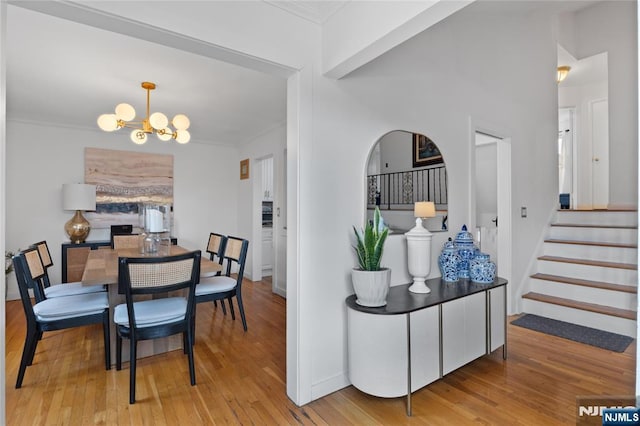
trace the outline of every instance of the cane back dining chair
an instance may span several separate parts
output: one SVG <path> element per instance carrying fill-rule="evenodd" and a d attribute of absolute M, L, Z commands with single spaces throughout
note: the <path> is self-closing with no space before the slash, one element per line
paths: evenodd
<path fill-rule="evenodd" d="M 15 388 L 21 388 L 27 366 L 32 365 L 38 341 L 41 339 L 43 332 L 70 328 L 94 324 L 102 324 L 104 337 L 105 367 L 108 371 L 111 365 L 110 350 L 110 337 L 109 306 L 106 292 L 80 294 L 46 299 L 33 304 L 29 294 L 29 289 L 36 290 L 41 284 L 46 269 L 43 265 L 37 248 L 33 247 L 16 254 L 12 260 L 27 324 L 26 336 Z"/>
<path fill-rule="evenodd" d="M 140 244 L 140 235 L 136 234 L 111 234 L 111 248 L 116 250 L 121 249 L 135 249 L 139 248 Z"/>
<path fill-rule="evenodd" d="M 225 250 L 227 241 L 227 237 L 224 235 L 216 233 L 210 233 L 209 239 L 207 245 L 206 251 L 209 255 L 211 261 L 216 262 L 223 266 L 224 254 Z M 221 275 L 221 271 L 218 271 L 212 275 Z"/>
<path fill-rule="evenodd" d="M 116 347 L 116 368 L 120 371 L 122 363 L 122 340 L 125 338 L 130 340 L 130 404 L 135 404 L 137 342 L 182 333 L 185 352 L 188 356 L 191 386 L 196 383 L 193 350 L 192 322 L 193 318 L 195 287 L 200 275 L 201 250 L 177 255 L 135 258 L 119 257 L 118 291 L 125 294 L 126 303 L 117 305 L 114 310 L 114 320 L 117 332 Z M 171 294 L 167 297 L 143 300 L 146 295 L 154 295 L 187 289 L 186 296 Z"/>
<path fill-rule="evenodd" d="M 244 331 L 247 331 L 246 321 L 241 291 L 243 276 L 248 249 L 249 241 L 238 237 L 228 236 L 226 242 L 223 258 L 226 262 L 225 275 L 201 278 L 195 292 L 196 298 L 196 303 L 220 300 L 224 310 L 223 300 L 228 301 L 232 317 L 235 321 L 235 314 L 231 298 L 235 297 L 238 305 L 243 325 Z M 232 269 L 237 268 L 236 276 L 232 278 Z"/>
<path fill-rule="evenodd" d="M 206 251 L 209 255 L 211 261 L 218 262 L 222 267 L 224 258 L 224 252 L 226 247 L 227 237 L 221 234 L 215 233 L 210 233 L 207 245 Z M 201 272 L 201 278 L 204 278 L 214 276 L 220 276 L 222 271 L 218 271 L 207 274 Z M 226 315 L 226 310 L 225 305 L 223 300 L 221 300 L 221 306 L 224 314 Z M 217 306 L 217 302 L 215 299 L 213 302 L 214 306 Z"/>
<path fill-rule="evenodd" d="M 79 282 L 72 282 L 52 285 L 48 272 L 48 270 L 53 264 L 52 258 L 46 241 L 40 241 L 31 246 L 37 249 L 44 268 L 44 272 L 41 279 L 44 296 L 34 293 L 37 301 L 41 301 L 47 298 L 54 298 L 58 297 L 101 292 L 105 292 L 107 288 L 103 285 L 94 285 L 86 286 Z"/>

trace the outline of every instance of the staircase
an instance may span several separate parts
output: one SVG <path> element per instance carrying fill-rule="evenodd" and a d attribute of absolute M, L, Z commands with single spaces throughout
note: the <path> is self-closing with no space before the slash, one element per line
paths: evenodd
<path fill-rule="evenodd" d="M 528 293 L 523 295 L 523 312 L 634 337 L 636 337 L 637 293 L 637 210 L 600 210 L 594 211 L 572 210 L 559 210 L 544 242 L 543 255 L 537 258 L 536 273 L 530 276 Z"/>

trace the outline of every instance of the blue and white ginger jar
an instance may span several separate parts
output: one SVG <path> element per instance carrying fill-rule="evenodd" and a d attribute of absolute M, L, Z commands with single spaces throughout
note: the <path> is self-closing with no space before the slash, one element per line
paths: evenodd
<path fill-rule="evenodd" d="M 469 272 L 471 281 L 479 283 L 484 283 L 486 284 L 493 283 L 496 273 L 496 264 L 490 260 L 490 256 L 485 253 L 478 252 L 470 262 L 470 268 Z"/>
<path fill-rule="evenodd" d="M 458 277 L 464 279 L 470 278 L 469 271 L 469 266 L 471 259 L 473 259 L 476 249 L 474 245 L 473 235 L 467 231 L 466 225 L 463 225 L 461 231 L 456 236 L 454 242 L 459 254 L 460 258 L 457 269 Z"/>
<path fill-rule="evenodd" d="M 460 262 L 460 257 L 457 248 L 450 237 L 444 245 L 438 260 L 439 267 L 441 272 L 442 280 L 446 282 L 458 282 L 458 265 Z"/>

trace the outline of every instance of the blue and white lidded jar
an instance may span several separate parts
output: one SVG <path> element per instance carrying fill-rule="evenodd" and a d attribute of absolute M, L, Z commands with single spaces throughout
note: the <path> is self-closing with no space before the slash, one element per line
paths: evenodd
<path fill-rule="evenodd" d="M 466 279 L 470 278 L 469 271 L 469 264 L 475 253 L 475 249 L 473 235 L 467 231 L 466 225 L 463 225 L 461 231 L 456 236 L 454 241 L 460 257 L 460 261 L 457 269 L 459 278 Z"/>
<path fill-rule="evenodd" d="M 442 280 L 446 282 L 458 282 L 458 265 L 460 262 L 460 257 L 457 248 L 450 237 L 444 245 L 438 260 L 439 267 L 441 272 Z"/>
<path fill-rule="evenodd" d="M 470 262 L 470 278 L 473 282 L 489 284 L 489 283 L 493 283 L 496 272 L 496 264 L 490 260 L 490 256 L 488 254 L 479 252 L 475 256 Z"/>

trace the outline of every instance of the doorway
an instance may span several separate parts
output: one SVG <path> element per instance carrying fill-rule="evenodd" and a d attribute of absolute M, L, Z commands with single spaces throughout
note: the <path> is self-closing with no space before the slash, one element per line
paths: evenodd
<path fill-rule="evenodd" d="M 475 223 L 476 229 L 476 235 L 482 251 L 488 253 L 497 266 L 497 273 L 501 277 L 511 281 L 511 266 L 512 260 L 511 239 L 512 230 L 511 199 L 511 140 L 502 133 L 485 126 L 480 127 L 472 121 L 470 138 L 472 155 L 470 161 L 470 171 L 469 175 L 471 192 L 470 197 L 470 212 L 469 223 Z M 513 299 L 511 288 L 507 288 L 507 314 L 519 311 L 518 301 Z"/>
<path fill-rule="evenodd" d="M 497 143 L 499 139 L 483 133 L 476 132 L 475 143 L 475 165 L 476 221 L 476 239 L 482 252 L 488 254 L 498 267 L 498 202 L 497 173 L 498 169 L 497 154 Z"/>
<path fill-rule="evenodd" d="M 570 66 L 570 70 L 566 77 L 558 83 L 559 128 L 558 139 L 559 194 L 569 194 L 571 209 L 607 209 L 609 204 L 609 157 L 608 82 L 608 53 L 604 52 L 580 59 L 576 58 L 558 44 L 558 65 Z"/>
<path fill-rule="evenodd" d="M 575 160 L 575 117 L 576 112 L 575 108 L 559 108 L 558 121 L 559 126 L 558 131 L 558 189 L 560 196 L 560 200 L 561 208 L 570 208 L 575 205 L 575 185 L 576 180 L 575 176 L 576 170 L 574 166 Z"/>

